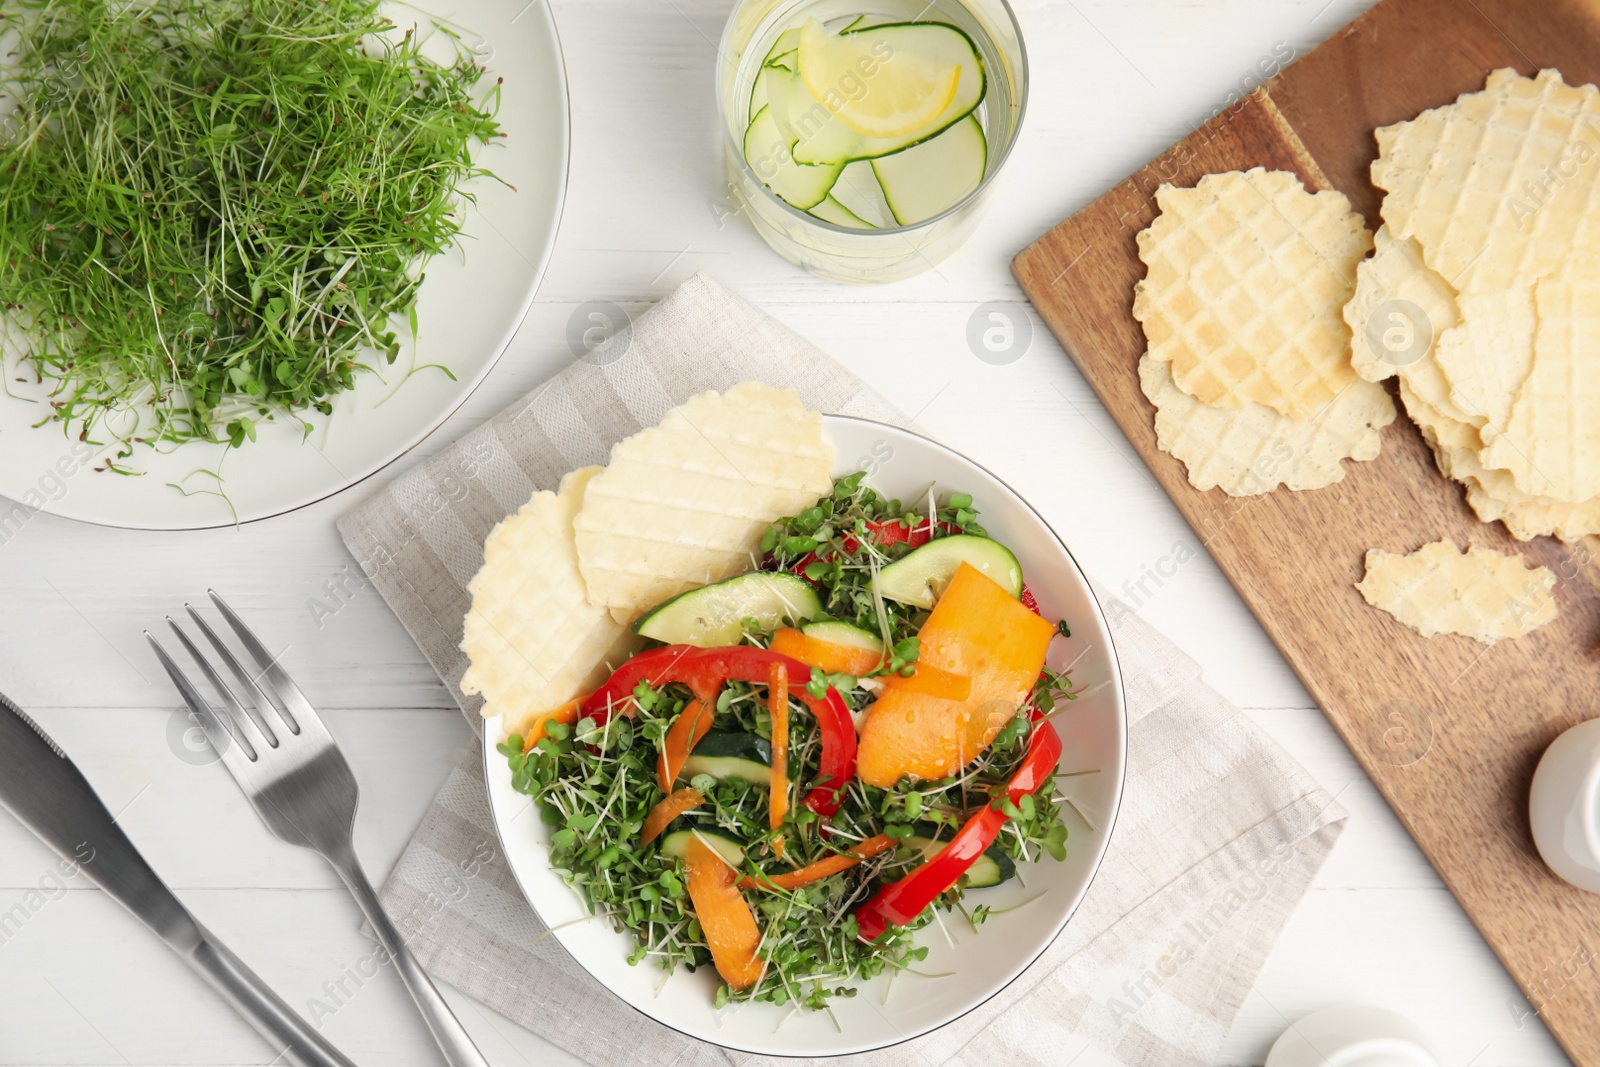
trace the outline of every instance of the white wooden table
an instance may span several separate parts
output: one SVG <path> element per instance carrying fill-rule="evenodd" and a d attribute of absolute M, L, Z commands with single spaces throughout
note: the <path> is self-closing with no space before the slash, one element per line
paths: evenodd
<path fill-rule="evenodd" d="M 966 340 L 968 320 L 983 302 L 1022 300 L 1007 268 L 1013 253 L 1200 123 L 1286 42 L 1301 54 L 1359 12 L 1370 0 L 1025 0 L 1019 6 L 1035 77 L 1025 129 L 986 224 L 969 246 L 929 275 L 883 288 L 846 287 L 805 275 L 771 254 L 723 202 L 711 69 L 728 0 L 555 0 L 574 102 L 572 183 L 557 249 L 533 310 L 498 368 L 448 425 L 372 483 L 296 513 L 236 530 L 164 535 L 95 528 L 41 514 L 0 549 L 0 686 L 70 750 L 136 842 L 183 899 L 298 1008 L 317 1011 L 325 1032 L 359 1063 L 395 1066 L 439 1062 L 400 985 L 386 972 L 363 984 L 349 975 L 370 950 L 353 904 L 321 861 L 268 836 L 227 774 L 185 743 L 186 722 L 139 632 L 216 585 L 287 653 L 287 663 L 342 740 L 364 792 L 356 839 L 370 872 L 385 874 L 470 734 L 446 692 L 341 546 L 333 521 L 389 476 L 461 435 L 569 361 L 568 322 L 590 300 L 641 310 L 697 270 L 709 271 L 844 361 L 940 439 L 998 472 L 1047 515 L 1087 570 L 1204 663 L 1209 680 L 1295 755 L 1351 813 L 1345 835 L 1275 950 L 1233 1028 L 1222 1062 L 1257 1065 L 1287 1022 L 1321 1006 L 1358 998 L 1397 1008 L 1427 1028 L 1449 1067 L 1563 1063 L 1558 1048 L 1079 377 L 1037 318 L 1021 358 L 999 366 L 976 359 Z M 142 928 L 81 878 L 52 885 L 52 856 L 12 819 L 0 815 L 0 913 L 24 903 L 28 922 L 0 939 L 0 1064 L 250 1064 L 267 1062 L 272 1051 Z M 495 1064 L 572 1062 L 539 1038 L 460 995 L 452 996 L 465 1024 Z"/>

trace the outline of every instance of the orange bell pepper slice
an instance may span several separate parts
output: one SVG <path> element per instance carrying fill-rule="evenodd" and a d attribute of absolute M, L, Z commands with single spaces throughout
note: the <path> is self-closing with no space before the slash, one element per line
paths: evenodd
<path fill-rule="evenodd" d="M 737 873 L 716 852 L 697 837 L 689 839 L 684 856 L 687 873 L 687 889 L 717 971 L 727 985 L 736 990 L 746 989 L 760 981 L 766 965 L 757 955 L 762 935 L 751 910 L 736 887 Z"/>
<path fill-rule="evenodd" d="M 842 853 L 826 857 L 798 869 L 775 875 L 744 876 L 738 883 L 739 888 L 791 891 L 845 870 L 893 846 L 894 840 L 881 834 L 864 840 Z"/>
<path fill-rule="evenodd" d="M 685 787 L 674 792 L 655 805 L 647 815 L 642 827 L 641 844 L 648 844 L 663 832 L 670 823 L 680 815 L 704 803 L 704 798 L 700 793 L 692 788 Z"/>
<path fill-rule="evenodd" d="M 663 746 L 658 758 L 658 779 L 663 792 L 671 793 L 676 780 L 693 748 L 710 730 L 715 713 L 699 699 L 692 699 L 682 710 L 663 740 Z"/>
<path fill-rule="evenodd" d="M 954 673 L 918 660 L 914 666 L 914 673 L 909 677 L 896 677 L 892 687 L 904 693 L 915 693 L 948 700 L 965 701 L 971 696 L 972 678 Z"/>
<path fill-rule="evenodd" d="M 772 650 L 784 654 L 825 672 L 847 674 L 858 677 L 869 674 L 883 665 L 882 655 L 873 651 L 836 644 L 807 635 L 793 628 L 783 628 L 774 633 L 771 643 Z M 971 683 L 970 678 L 919 662 L 912 676 L 897 683 L 905 689 L 947 699 L 966 700 L 970 693 Z"/>
<path fill-rule="evenodd" d="M 791 679 L 810 678 L 810 666 L 771 650 L 742 645 L 702 649 L 686 645 L 668 645 L 642 652 L 623 664 L 600 688 L 582 701 L 581 712 L 603 725 L 613 713 L 624 713 L 639 682 L 655 686 L 673 683 L 686 684 L 701 701 L 714 702 L 719 686 L 732 679 L 760 685 L 768 681 L 772 662 L 784 661 Z M 809 708 L 821 730 L 820 767 L 812 785 L 802 803 L 825 819 L 832 816 L 842 803 L 843 791 L 854 776 L 857 738 L 855 726 L 846 703 L 831 685 L 822 697 L 814 697 L 802 687 L 791 694 Z"/>
<path fill-rule="evenodd" d="M 529 752 L 544 738 L 549 723 L 557 723 L 571 725 L 577 721 L 582 698 L 577 698 L 551 711 L 536 717 L 529 726 L 524 737 L 523 753 Z"/>
<path fill-rule="evenodd" d="M 789 807 L 788 757 L 789 739 L 788 708 L 788 676 L 786 666 L 781 662 L 774 662 L 769 669 L 768 703 L 771 722 L 771 773 L 769 815 L 769 827 L 775 832 L 780 830 Z M 784 851 L 784 840 L 780 835 L 773 842 L 774 855 L 781 859 Z"/>
<path fill-rule="evenodd" d="M 807 635 L 795 628 L 784 628 L 775 632 L 771 640 L 771 650 L 789 656 L 826 673 L 859 676 L 878 669 L 882 663 L 882 655 L 875 651 L 833 643 Z"/>
<path fill-rule="evenodd" d="M 970 691 L 964 699 L 952 699 L 920 690 L 916 679 L 887 678 L 880 698 L 869 708 L 860 735 L 857 757 L 857 775 L 867 784 L 888 789 L 907 774 L 923 781 L 948 777 L 979 755 L 1027 698 L 1043 666 L 1055 628 L 1029 610 L 1001 586 L 970 565 L 962 564 L 919 632 L 919 668 L 970 678 Z"/>

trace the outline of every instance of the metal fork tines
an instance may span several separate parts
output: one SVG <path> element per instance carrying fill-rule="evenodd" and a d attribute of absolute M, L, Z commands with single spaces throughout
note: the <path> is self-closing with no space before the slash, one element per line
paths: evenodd
<path fill-rule="evenodd" d="M 334 867 L 369 920 L 451 1067 L 488 1067 L 486 1062 L 412 954 L 378 900 L 355 855 L 352 836 L 359 791 L 351 769 L 322 720 L 285 669 L 214 590 L 209 595 L 255 668 L 250 670 L 194 607 L 185 604 L 186 612 L 234 684 L 230 684 L 212 660 L 172 617 L 166 620 L 215 692 L 219 703 L 213 706 L 149 631 L 144 634 L 215 749 L 269 829 L 283 841 L 319 852 Z"/>

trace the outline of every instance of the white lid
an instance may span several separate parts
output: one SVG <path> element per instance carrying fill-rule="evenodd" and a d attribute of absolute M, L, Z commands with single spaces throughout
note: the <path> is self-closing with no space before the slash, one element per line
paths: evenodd
<path fill-rule="evenodd" d="M 1407 1019 L 1393 1012 L 1369 1006 L 1352 1004 L 1323 1009 L 1295 1022 L 1275 1043 L 1267 1057 L 1266 1067 L 1440 1067 L 1423 1033 Z"/>

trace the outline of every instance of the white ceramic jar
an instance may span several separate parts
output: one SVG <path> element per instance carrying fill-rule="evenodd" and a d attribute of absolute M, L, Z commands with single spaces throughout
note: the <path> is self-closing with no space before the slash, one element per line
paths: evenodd
<path fill-rule="evenodd" d="M 1266 1067 L 1439 1067 L 1439 1062 L 1420 1029 L 1406 1018 L 1389 1010 L 1358 1004 L 1347 1004 L 1320 1010 L 1296 1022 L 1274 1044 L 1266 1059 Z"/>
<path fill-rule="evenodd" d="M 1533 838 L 1542 858 L 1557 875 L 1579 888 L 1600 893 L 1600 718 L 1582 723 L 1564 732 L 1547 748 L 1534 774 L 1529 799 L 1529 814 Z"/>

